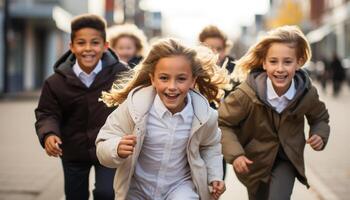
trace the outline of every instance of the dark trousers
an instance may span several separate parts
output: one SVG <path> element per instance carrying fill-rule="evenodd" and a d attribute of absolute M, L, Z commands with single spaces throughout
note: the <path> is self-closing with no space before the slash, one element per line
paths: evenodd
<path fill-rule="evenodd" d="M 269 183 L 261 182 L 257 192 L 255 193 L 250 193 L 248 190 L 249 200 L 290 200 L 292 193 L 296 176 L 297 176 L 297 172 L 293 165 L 287 160 L 277 159 L 273 167 L 271 174 L 271 179 Z"/>
<path fill-rule="evenodd" d="M 114 200 L 114 196 L 113 183 L 115 173 L 115 169 L 107 168 L 101 165 L 96 163 L 84 162 L 70 162 L 62 160 L 63 169 L 64 173 L 64 188 L 65 192 L 66 200 L 88 200 L 89 196 L 89 175 L 91 167 L 94 166 L 95 170 L 95 189 L 93 190 L 93 194 L 94 200 Z"/>

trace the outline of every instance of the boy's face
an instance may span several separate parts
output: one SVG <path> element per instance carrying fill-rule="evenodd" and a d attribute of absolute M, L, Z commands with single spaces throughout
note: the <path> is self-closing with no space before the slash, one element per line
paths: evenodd
<path fill-rule="evenodd" d="M 98 30 L 91 28 L 82 28 L 75 33 L 75 36 L 73 40 L 70 45 L 70 50 L 74 53 L 78 63 L 82 70 L 87 73 L 91 73 L 94 69 L 101 58 L 104 52 L 108 47 L 108 43 L 104 41 L 104 40 L 101 35 L 101 34 Z"/>
<path fill-rule="evenodd" d="M 116 52 L 119 58 L 126 63 L 135 56 L 136 56 L 137 51 L 135 43 L 135 41 L 130 37 L 124 36 L 126 37 L 120 37 L 117 41 L 113 47 L 113 48 Z"/>
<path fill-rule="evenodd" d="M 292 44 L 284 43 L 272 43 L 269 49 L 268 49 L 266 57 L 263 64 L 263 68 L 266 70 L 268 76 L 271 80 L 273 86 L 276 93 L 280 96 L 287 92 L 290 86 L 295 73 L 300 67 L 298 60 L 296 56 L 296 49 L 290 46 Z"/>
<path fill-rule="evenodd" d="M 181 112 L 186 105 L 185 100 L 187 96 L 188 91 L 193 88 L 195 83 L 195 79 L 192 74 L 192 70 L 190 62 L 188 59 L 183 56 L 175 56 L 162 58 L 156 63 L 155 70 L 153 75 L 150 74 L 151 81 L 164 105 L 165 105 L 170 112 L 174 113 Z"/>

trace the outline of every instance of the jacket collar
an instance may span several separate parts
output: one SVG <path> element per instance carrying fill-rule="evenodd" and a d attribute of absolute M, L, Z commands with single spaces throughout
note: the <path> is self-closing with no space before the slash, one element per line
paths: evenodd
<path fill-rule="evenodd" d="M 132 119 L 136 122 L 142 119 L 149 111 L 154 101 L 156 95 L 156 91 L 153 86 L 148 86 L 144 87 L 140 86 L 133 89 L 129 94 L 127 98 L 128 110 L 129 108 Z M 199 123 L 202 124 L 208 120 L 210 116 L 209 114 L 210 110 L 209 104 L 205 97 L 198 92 L 194 90 L 190 90 L 190 95 L 192 103 L 194 115 L 196 119 L 198 119 Z"/>
<path fill-rule="evenodd" d="M 69 50 L 62 56 L 62 57 L 58 59 L 54 66 L 55 73 L 57 73 L 65 77 L 66 78 L 68 83 L 76 86 L 85 88 L 84 84 L 78 79 L 73 70 L 73 66 L 76 62 L 76 59 L 73 53 Z M 117 56 L 115 54 L 111 49 L 108 49 L 107 51 L 103 53 L 103 55 L 101 59 L 102 67 L 101 71 L 97 75 L 94 82 L 101 83 L 103 83 L 109 79 L 105 78 L 111 74 L 115 74 L 119 71 L 123 71 L 128 69 L 130 69 L 120 63 Z M 118 65 L 118 67 L 114 67 L 114 66 Z"/>
<path fill-rule="evenodd" d="M 242 84 L 238 86 L 243 92 L 247 94 L 254 103 L 257 103 L 270 105 L 267 100 L 266 85 L 267 74 L 266 73 L 263 69 L 258 68 L 251 71 L 247 78 L 247 80 L 242 83 Z M 305 91 L 310 89 L 311 85 L 311 82 L 308 75 L 306 71 L 302 69 L 300 69 L 296 71 L 294 78 L 294 82 L 296 90 L 296 93 L 293 98 L 291 103 L 295 101 L 297 99 L 304 94 Z"/>

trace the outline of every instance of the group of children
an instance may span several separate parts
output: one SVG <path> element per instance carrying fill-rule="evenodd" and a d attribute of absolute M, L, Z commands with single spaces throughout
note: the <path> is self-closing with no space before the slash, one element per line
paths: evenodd
<path fill-rule="evenodd" d="M 142 200 L 147 199 L 218 199 L 226 189 L 224 184 L 222 154 L 228 164 L 232 164 L 238 178 L 246 186 L 250 200 L 259 199 L 279 200 L 290 199 L 295 179 L 296 178 L 308 187 L 304 166 L 303 151 L 307 142 L 315 151 L 325 149 L 330 131 L 328 112 L 306 72 L 301 67 L 311 58 L 311 50 L 303 33 L 295 26 L 285 26 L 274 29 L 252 46 L 245 55 L 234 63 L 233 58 L 226 56 L 229 46 L 226 36 L 214 26 L 208 26 L 200 33 L 199 40 L 205 47 L 191 48 L 174 39 L 162 39 L 152 45 L 147 54 L 141 54 L 145 48 L 143 39 L 127 32 L 110 31 L 108 47 L 104 20 L 94 15 L 81 15 L 72 20 L 70 50 L 55 63 L 55 73 L 45 81 L 38 106 L 35 112 L 37 120 L 35 125 L 40 142 L 49 156 L 61 157 L 64 174 L 66 200 L 89 199 L 88 180 L 91 167 L 95 168 L 95 188 L 93 192 L 94 199 Z M 310 127 L 309 137 L 305 140 L 304 131 L 304 115 Z M 239 85 L 231 89 L 232 80 L 239 81 Z"/>

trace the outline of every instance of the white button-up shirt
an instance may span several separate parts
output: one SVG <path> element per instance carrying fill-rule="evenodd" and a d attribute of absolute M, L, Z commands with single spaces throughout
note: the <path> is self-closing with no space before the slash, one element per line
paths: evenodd
<path fill-rule="evenodd" d="M 150 111 L 147 123 L 147 130 L 142 147 L 135 169 L 134 175 L 131 181 L 130 189 L 128 193 L 128 199 L 155 199 L 153 200 L 166 199 L 179 185 L 183 185 L 189 182 L 192 186 L 190 169 L 187 158 L 186 148 L 191 131 L 193 116 L 193 109 L 189 93 L 187 96 L 187 103 L 184 109 L 180 112 L 173 115 L 164 105 L 157 94 Z"/>
<path fill-rule="evenodd" d="M 96 76 L 102 69 L 102 63 L 100 59 L 98 63 L 96 66 L 93 71 L 89 74 L 88 74 L 82 70 L 77 61 L 73 66 L 73 70 L 77 77 L 83 82 L 86 87 L 90 87 L 90 86 L 93 82 Z"/>
<path fill-rule="evenodd" d="M 282 96 L 278 96 L 273 87 L 271 79 L 267 78 L 266 82 L 267 84 L 267 100 L 275 109 L 278 113 L 281 113 L 286 107 L 290 101 L 295 95 L 296 91 L 294 81 L 294 79 L 292 79 L 292 82 L 289 88 L 286 93 L 285 92 Z"/>

